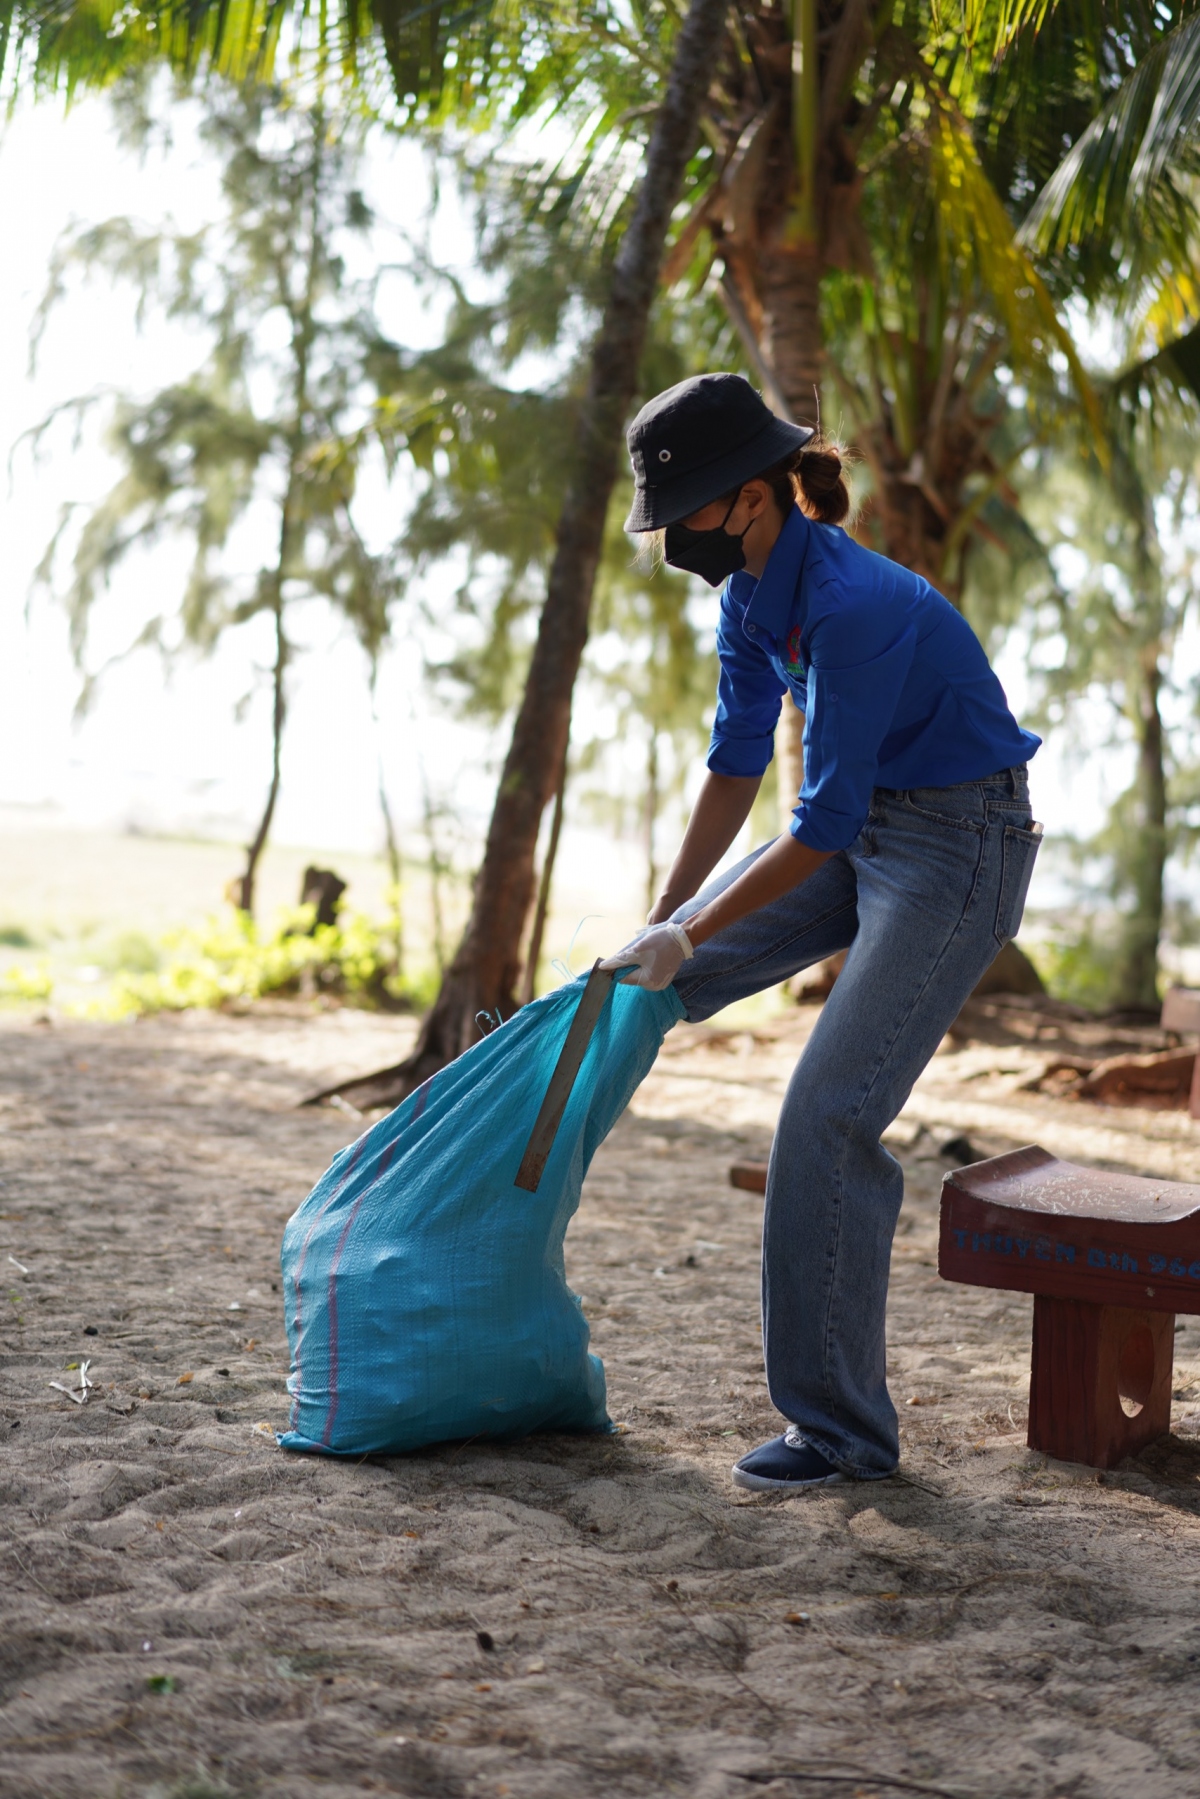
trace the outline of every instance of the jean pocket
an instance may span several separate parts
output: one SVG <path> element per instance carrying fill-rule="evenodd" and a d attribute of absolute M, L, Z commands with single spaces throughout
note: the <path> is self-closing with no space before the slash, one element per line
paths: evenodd
<path fill-rule="evenodd" d="M 978 785 L 971 787 L 970 797 L 957 800 L 962 811 L 955 811 L 956 789 L 925 789 L 909 790 L 904 797 L 902 811 L 925 822 L 964 832 L 982 833 L 984 826 L 984 815 Z"/>
<path fill-rule="evenodd" d="M 995 926 L 995 936 L 1001 947 L 1016 937 L 1021 923 L 1034 866 L 1043 835 L 1043 825 L 1035 822 L 1028 829 L 1011 825 L 1004 827 L 1001 878 Z"/>

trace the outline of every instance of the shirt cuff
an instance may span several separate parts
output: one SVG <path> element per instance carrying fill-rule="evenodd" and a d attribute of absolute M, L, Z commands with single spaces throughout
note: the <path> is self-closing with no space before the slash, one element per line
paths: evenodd
<path fill-rule="evenodd" d="M 705 766 L 711 771 L 723 775 L 741 777 L 761 776 L 771 762 L 774 751 L 774 734 L 751 738 L 712 738 Z"/>
<path fill-rule="evenodd" d="M 866 821 L 865 815 L 856 821 L 807 802 L 802 802 L 794 811 L 789 833 L 798 841 L 815 850 L 825 853 L 833 853 L 849 847 L 856 839 Z"/>

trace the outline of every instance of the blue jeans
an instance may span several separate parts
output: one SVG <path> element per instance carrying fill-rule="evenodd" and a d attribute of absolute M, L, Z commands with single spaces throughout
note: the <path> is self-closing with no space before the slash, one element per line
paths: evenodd
<path fill-rule="evenodd" d="M 698 1021 L 845 948 L 849 955 L 790 1081 L 776 1130 L 768 1176 L 763 1248 L 763 1338 L 769 1396 L 802 1436 L 847 1475 L 880 1479 L 894 1471 L 899 1454 L 897 1417 L 886 1387 L 885 1315 L 891 1244 L 903 1194 L 902 1168 L 880 1141 L 983 972 L 1018 928 L 1038 843 L 1031 821 L 1024 767 L 944 789 L 877 790 L 860 836 L 793 891 L 735 923 L 698 948 L 673 983 L 690 1020 Z M 749 857 L 702 892 L 701 902 L 721 891 L 755 858 Z M 673 914 L 681 923 L 698 908 L 695 898 Z"/>

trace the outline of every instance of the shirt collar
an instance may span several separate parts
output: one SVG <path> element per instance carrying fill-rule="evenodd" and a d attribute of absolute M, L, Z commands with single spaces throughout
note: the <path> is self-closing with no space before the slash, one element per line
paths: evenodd
<path fill-rule="evenodd" d="M 786 637 L 791 625 L 793 605 L 803 574 L 809 540 L 809 522 L 795 505 L 786 520 L 770 553 L 762 576 L 757 581 L 742 570 L 730 578 L 730 593 L 745 609 L 745 619 L 769 632 L 778 639 Z"/>

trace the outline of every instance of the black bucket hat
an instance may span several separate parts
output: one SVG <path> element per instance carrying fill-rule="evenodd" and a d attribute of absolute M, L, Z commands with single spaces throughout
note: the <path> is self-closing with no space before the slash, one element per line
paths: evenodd
<path fill-rule="evenodd" d="M 815 435 L 812 428 L 789 423 L 772 413 L 747 379 L 732 373 L 710 373 L 686 379 L 648 401 L 628 428 L 627 439 L 635 480 L 635 495 L 624 529 L 632 533 L 656 530 L 685 518 L 801 448 Z"/>

